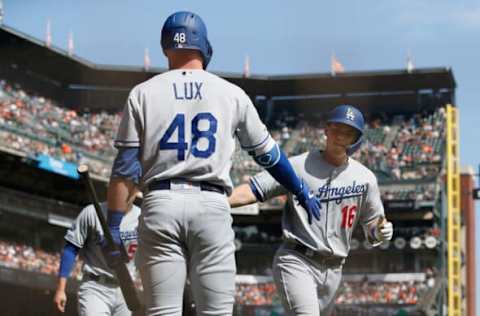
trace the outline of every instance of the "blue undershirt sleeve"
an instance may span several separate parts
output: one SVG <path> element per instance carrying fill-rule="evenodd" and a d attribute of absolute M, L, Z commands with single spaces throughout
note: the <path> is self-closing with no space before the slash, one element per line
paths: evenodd
<path fill-rule="evenodd" d="M 80 248 L 67 241 L 65 246 L 64 247 L 60 263 L 59 276 L 62 277 L 68 278 L 74 265 Z"/>
<path fill-rule="evenodd" d="M 118 152 L 113 164 L 111 176 L 112 178 L 119 177 L 125 178 L 130 180 L 136 184 L 138 184 L 142 176 L 142 168 L 140 160 L 140 147 L 119 147 Z"/>
<path fill-rule="evenodd" d="M 295 195 L 302 191 L 302 186 L 301 182 L 285 154 L 279 147 L 276 143 L 269 152 L 254 157 L 254 160 L 261 166 L 265 168 L 272 176 L 275 180 Z"/>

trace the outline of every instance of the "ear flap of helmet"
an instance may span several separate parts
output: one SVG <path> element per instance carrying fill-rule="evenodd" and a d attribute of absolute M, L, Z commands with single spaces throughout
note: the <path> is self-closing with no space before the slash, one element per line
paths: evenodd
<path fill-rule="evenodd" d="M 206 53 L 203 54 L 204 61 L 203 64 L 203 69 L 206 69 L 210 61 L 213 54 L 213 49 L 208 39 L 206 41 L 207 50 Z"/>
<path fill-rule="evenodd" d="M 363 140 L 363 133 L 357 140 L 355 143 L 347 147 L 347 151 L 346 152 L 349 156 L 356 152 L 361 147 Z"/>

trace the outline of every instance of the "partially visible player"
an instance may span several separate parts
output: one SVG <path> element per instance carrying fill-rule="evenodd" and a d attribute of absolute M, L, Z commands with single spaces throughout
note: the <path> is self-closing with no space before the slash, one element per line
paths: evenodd
<path fill-rule="evenodd" d="M 287 206 L 282 218 L 282 223 L 284 242 L 275 255 L 273 266 L 274 279 L 285 309 L 288 315 L 323 315 L 324 310 L 332 300 L 340 284 L 342 267 L 350 249 L 351 235 L 358 223 L 363 227 L 366 237 L 375 247 L 392 238 L 393 232 L 392 223 L 386 221 L 376 177 L 370 170 L 350 156 L 360 147 L 363 138 L 364 120 L 362 113 L 353 106 L 343 105 L 335 108 L 330 112 L 325 130 L 327 138 L 325 152 L 311 151 L 289 159 L 295 170 L 313 190 L 322 203 L 322 216 L 320 221 L 310 224 L 304 212 L 292 195 L 288 194 Z M 250 184 L 243 184 L 236 188 L 230 197 L 230 205 L 234 207 L 267 200 L 276 196 L 287 194 L 287 190 L 267 173 L 263 172 L 258 174 L 251 179 Z"/>
<path fill-rule="evenodd" d="M 58 310 L 63 313 L 67 304 L 66 287 L 68 278 L 75 263 L 78 252 L 84 261 L 83 270 L 83 279 L 79 287 L 78 300 L 78 312 L 80 316 L 95 316 L 100 315 L 125 316 L 132 315 L 128 309 L 113 270 L 108 267 L 102 245 L 103 238 L 103 231 L 92 203 L 82 210 L 65 236 L 66 243 L 62 252 L 57 288 L 54 298 L 54 302 Z M 133 204 L 133 197 L 129 203 L 129 211 L 122 219 L 119 229 L 121 239 L 129 259 L 128 267 L 133 276 L 136 272 L 133 258 L 137 248 L 137 234 L 138 218 L 141 210 Z M 107 212 L 106 203 L 100 203 L 102 209 L 106 217 Z"/>
<path fill-rule="evenodd" d="M 206 26 L 198 15 L 190 12 L 178 12 L 168 17 L 162 29 L 161 42 L 170 70 L 136 86 L 129 95 L 115 143 L 119 151 L 116 158 L 108 191 L 109 225 L 114 226 L 125 210 L 125 202 L 138 179 L 144 192 L 139 232 L 138 263 L 144 288 L 147 315 L 181 315 L 183 291 L 188 268 L 197 315 L 232 315 L 235 287 L 234 233 L 231 226 L 232 220 L 226 195 L 232 191 L 230 172 L 236 137 L 244 149 L 277 180 L 297 197 L 311 221 L 320 218 L 319 202 L 293 170 L 288 160 L 270 135 L 249 98 L 242 89 L 205 70 L 212 56 L 212 49 L 208 40 Z"/>

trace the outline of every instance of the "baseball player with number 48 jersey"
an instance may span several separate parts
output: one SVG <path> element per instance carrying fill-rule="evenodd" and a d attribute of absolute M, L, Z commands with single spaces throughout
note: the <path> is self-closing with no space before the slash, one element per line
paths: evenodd
<path fill-rule="evenodd" d="M 59 311 L 64 312 L 67 298 L 65 291 L 67 279 L 74 265 L 79 252 L 84 262 L 83 269 L 83 279 L 79 287 L 78 298 L 78 313 L 82 316 L 94 316 L 98 315 L 125 316 L 132 315 L 127 307 L 117 280 L 114 273 L 109 267 L 103 252 L 102 242 L 104 237 L 100 222 L 92 204 L 83 209 L 65 235 L 66 244 L 62 254 L 57 288 L 54 299 L 54 303 Z M 131 200 L 131 209 L 120 222 L 120 237 L 130 261 L 128 267 L 132 275 L 136 273 L 133 259 L 138 245 L 137 240 L 137 234 L 138 218 L 141 210 Z M 107 211 L 106 203 L 100 203 L 105 215 Z"/>
<path fill-rule="evenodd" d="M 213 50 L 208 40 L 206 27 L 199 15 L 189 12 L 177 12 L 168 17 L 162 29 L 161 44 L 168 61 L 170 70 L 136 86 L 129 95 L 115 143 L 119 151 L 115 160 L 108 192 L 108 222 L 114 232 L 125 209 L 125 202 L 137 184 L 143 189 L 144 197 L 139 225 L 139 246 L 137 260 L 143 283 L 147 315 L 181 315 L 184 284 L 189 271 L 193 297 L 198 315 L 231 315 L 233 310 L 235 283 L 234 233 L 231 226 L 232 222 L 227 196 L 233 190 L 230 175 L 236 137 L 244 149 L 279 182 L 297 197 L 304 211 L 312 220 L 320 218 L 320 203 L 304 182 L 297 176 L 285 155 L 270 135 L 249 98 L 242 89 L 205 70 L 211 58 Z"/>
<path fill-rule="evenodd" d="M 366 237 L 374 247 L 391 238 L 393 234 L 393 224 L 386 221 L 376 178 L 372 172 L 359 162 L 350 157 L 360 146 L 363 138 L 364 122 L 362 113 L 351 105 L 341 105 L 330 111 L 325 131 L 327 142 L 325 151 L 310 151 L 290 159 L 295 170 L 314 191 L 316 196 L 321 200 L 322 211 L 320 220 L 310 223 L 308 217 L 295 199 L 289 194 L 286 208 L 282 218 L 282 223 L 284 242 L 275 255 L 273 266 L 274 279 L 285 309 L 288 315 L 320 315 L 333 299 L 341 280 L 342 266 L 349 252 L 352 233 L 358 223 L 362 226 Z M 250 184 L 244 184 L 236 188 L 230 198 L 230 204 L 234 207 L 267 200 L 273 197 L 289 193 L 274 179 L 264 171 L 251 178 Z"/>

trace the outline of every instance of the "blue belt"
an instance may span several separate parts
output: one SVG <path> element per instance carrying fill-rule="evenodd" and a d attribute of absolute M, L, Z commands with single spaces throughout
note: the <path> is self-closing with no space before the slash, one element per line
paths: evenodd
<path fill-rule="evenodd" d="M 192 182 L 192 184 L 198 184 L 200 188 L 201 191 L 207 191 L 214 192 L 222 194 L 226 193 L 225 189 L 222 186 L 203 181 L 201 182 Z M 171 188 L 171 180 L 167 179 L 168 180 L 159 180 L 151 182 L 148 186 L 149 191 L 160 190 L 170 190 Z M 190 181 L 184 181 L 187 183 Z M 182 181 L 184 180 L 180 180 L 178 181 Z"/>

